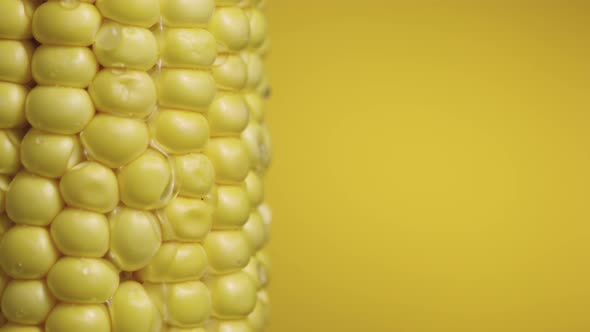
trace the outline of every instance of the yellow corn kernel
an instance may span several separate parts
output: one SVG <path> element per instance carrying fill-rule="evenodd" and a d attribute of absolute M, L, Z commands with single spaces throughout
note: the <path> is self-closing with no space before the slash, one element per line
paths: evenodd
<path fill-rule="evenodd" d="M 238 51 L 244 48 L 248 45 L 250 31 L 248 18 L 242 9 L 235 7 L 228 7 L 224 8 L 217 8 L 214 13 L 209 23 L 209 30 L 215 37 L 221 50 Z"/>
<path fill-rule="evenodd" d="M 22 85 L 6 82 L 0 82 L 0 100 L 2 100 L 0 116 L 0 129 L 19 128 L 26 126 L 25 107 L 25 102 L 29 89 Z"/>
<path fill-rule="evenodd" d="M 209 140 L 204 153 L 210 158 L 215 170 L 217 183 L 241 183 L 246 177 L 249 170 L 249 158 L 246 146 L 241 139 L 232 137 L 226 137 L 222 138 L 214 138 Z"/>
<path fill-rule="evenodd" d="M 161 244 L 161 232 L 156 218 L 151 212 L 131 209 L 132 208 L 121 207 L 113 211 L 109 216 L 110 232 L 110 250 L 108 256 L 118 268 L 124 271 L 132 271 L 140 269 L 147 265 L 158 250 Z"/>
<path fill-rule="evenodd" d="M 253 330 L 249 325 L 248 321 L 244 320 L 229 320 L 227 321 L 217 321 L 207 327 L 207 332 L 253 332 Z"/>
<path fill-rule="evenodd" d="M 6 214 L 0 214 L 0 240 L 4 235 L 14 224 L 8 217 Z"/>
<path fill-rule="evenodd" d="M 256 257 L 259 263 L 259 271 L 258 269 L 259 279 L 262 287 L 266 287 L 270 281 L 269 279 L 271 275 L 271 264 L 270 257 L 268 253 L 266 248 L 261 250 L 256 253 Z"/>
<path fill-rule="evenodd" d="M 192 152 L 197 152 L 203 149 L 209 138 L 209 125 L 206 118 L 201 114 L 187 111 L 160 109 L 150 121 L 149 125 L 151 137 L 157 145 L 167 153 L 180 154 Z"/>
<path fill-rule="evenodd" d="M 166 327 L 165 326 L 162 332 L 207 332 L 206 328 L 200 327 L 184 328 L 169 326 Z"/>
<path fill-rule="evenodd" d="M 217 189 L 217 199 L 213 216 L 213 229 L 224 229 L 241 227 L 248 219 L 250 211 L 250 204 L 247 192 L 242 186 L 219 186 Z"/>
<path fill-rule="evenodd" d="M 90 122 L 80 135 L 83 146 L 90 157 L 112 168 L 118 168 L 130 162 L 138 157 L 148 148 L 149 142 L 149 132 L 147 126 L 144 121 L 105 114 L 97 114 Z"/>
<path fill-rule="evenodd" d="M 249 276 L 244 272 L 240 271 L 232 274 L 210 277 L 205 281 L 208 286 L 211 294 L 212 310 L 212 315 L 217 318 L 232 319 L 245 317 L 252 312 L 256 303 L 256 286 Z"/>
<path fill-rule="evenodd" d="M 213 99 L 216 93 L 215 82 L 210 74 L 205 71 L 182 69 L 164 69 L 161 71 L 155 72 L 153 76 L 158 92 L 158 101 L 160 106 L 166 108 L 173 108 L 193 111 L 204 112 Z"/>
<path fill-rule="evenodd" d="M 24 325 L 12 323 L 11 324 L 10 322 L 5 325 L 0 325 L 0 332 L 45 332 L 43 328 L 38 326 Z"/>
<path fill-rule="evenodd" d="M 0 21 L 0 38 L 5 39 L 12 39 L 16 40 L 29 39 L 32 37 L 31 24 L 32 15 L 37 6 L 40 1 L 34 0 L 4 0 L 0 2 L 0 13 L 3 13 L 3 17 Z"/>
<path fill-rule="evenodd" d="M 140 70 L 147 70 L 154 66 L 158 59 L 158 46 L 155 38 L 151 31 L 144 28 L 122 25 L 115 22 L 105 22 L 101 27 L 97 34 L 93 49 L 100 64 L 105 67 L 116 67 Z"/>
<path fill-rule="evenodd" d="M 34 129 L 30 129 L 21 142 L 21 161 L 23 165 L 29 172 L 46 177 L 53 178 L 57 178 L 64 175 L 67 171 L 79 163 L 83 158 L 83 150 L 77 136 L 53 134 Z"/>
<path fill-rule="evenodd" d="M 241 134 L 242 141 L 246 147 L 248 155 L 249 164 L 249 168 L 254 170 L 257 172 L 261 172 L 263 169 L 261 157 L 261 147 L 263 143 L 263 137 L 262 128 L 260 124 L 252 120 Z"/>
<path fill-rule="evenodd" d="M 152 80 L 148 74 L 142 71 L 111 69 L 106 69 L 100 71 L 95 77 L 88 90 L 98 110 L 119 115 L 145 118 L 155 110 L 156 104 L 156 89 Z"/>
<path fill-rule="evenodd" d="M 248 316 L 247 320 L 249 324 L 252 329 L 252 332 L 263 332 L 268 322 L 269 318 L 267 314 L 268 310 L 267 308 L 268 304 L 258 299 L 254 309 Z"/>
<path fill-rule="evenodd" d="M 261 56 L 255 53 L 242 53 L 242 56 L 247 65 L 247 76 L 246 89 L 255 89 L 262 83 L 264 76 L 264 67 L 263 62 Z M 256 93 L 260 96 L 262 94 Z"/>
<path fill-rule="evenodd" d="M 254 251 L 261 249 L 267 242 L 267 237 L 266 230 L 263 219 L 257 211 L 252 211 L 247 221 L 243 226 L 243 230 L 249 244 Z"/>
<path fill-rule="evenodd" d="M 12 181 L 6 194 L 6 210 L 8 217 L 16 223 L 23 224 L 43 226 L 48 225 L 61 210 L 64 204 L 60 195 L 57 182 L 46 178 L 37 176 L 24 172 L 19 172 Z M 30 203 L 35 201 L 35 205 Z"/>
<path fill-rule="evenodd" d="M 244 88 L 247 82 L 248 68 L 243 59 L 238 55 L 222 55 L 217 58 L 212 69 L 212 74 L 219 89 L 228 90 L 240 90 Z"/>
<path fill-rule="evenodd" d="M 103 214 L 89 211 L 70 208 L 66 208 L 57 215 L 51 224 L 50 232 L 53 240 L 59 251 L 68 256 L 75 256 L 95 258 L 99 258 L 104 256 L 108 250 L 109 246 L 109 227 L 107 219 Z"/>
<path fill-rule="evenodd" d="M 249 117 L 248 107 L 244 99 L 241 95 L 231 94 L 221 94 L 211 104 L 207 113 L 207 118 L 210 126 L 211 136 L 222 136 L 239 135 L 246 127 L 248 123 Z"/>
<path fill-rule="evenodd" d="M 151 149 L 149 149 L 139 157 L 119 170 L 118 177 L 121 201 L 129 207 L 148 210 L 158 208 L 166 204 L 172 195 L 174 182 L 170 163 L 163 154 Z"/>
<path fill-rule="evenodd" d="M 162 315 L 165 322 L 169 325 L 180 327 L 193 327 L 198 326 L 208 319 L 211 312 L 211 300 L 208 287 L 200 281 L 188 281 L 188 282 L 165 284 L 158 284 L 146 283 L 144 285 L 151 299 Z"/>
<path fill-rule="evenodd" d="M 203 243 L 209 262 L 209 272 L 216 274 L 224 274 L 238 271 L 247 266 L 251 255 L 251 247 L 244 233 L 240 230 L 225 230 L 221 231 L 214 231 L 210 232 Z"/>
<path fill-rule="evenodd" d="M 82 2 L 70 1 L 49 1 L 38 7 L 33 16 L 32 25 L 32 33 L 36 40 L 44 44 L 75 46 L 88 46 L 93 43 L 102 19 L 99 12 L 94 5 Z"/>
<path fill-rule="evenodd" d="M 248 92 L 243 95 L 249 110 L 249 116 L 250 120 L 256 122 L 261 123 L 264 119 L 264 102 L 261 95 L 255 92 Z"/>
<path fill-rule="evenodd" d="M 2 216 L 4 216 L 5 210 L 5 206 L 6 192 L 8 189 L 10 183 L 10 179 L 9 177 L 0 175 L 0 238 L 3 233 L 3 229 L 2 225 L 4 225 L 4 220 Z"/>
<path fill-rule="evenodd" d="M 170 201 L 165 207 L 157 212 L 161 223 L 163 238 L 166 241 L 172 240 L 187 241 L 201 241 L 207 234 L 211 228 L 212 220 L 212 210 L 210 205 L 206 202 L 200 199 L 188 198 L 178 196 Z"/>
<path fill-rule="evenodd" d="M 176 28 L 166 29 L 157 32 L 157 38 L 163 67 L 182 68 L 190 68 L 194 69 L 212 65 L 216 59 L 217 53 L 217 47 L 215 39 L 210 32 L 204 29 Z M 182 1 L 189 2 L 195 0 L 184 0 Z M 207 0 L 196 0 L 199 1 L 209 1 Z"/>
<path fill-rule="evenodd" d="M 141 332 L 160 331 L 161 326 L 161 322 L 159 314 L 142 285 L 134 281 L 127 281 L 120 284 L 109 305 L 109 309 L 113 332 Z"/>
<path fill-rule="evenodd" d="M 201 245 L 197 243 L 189 243 L 167 242 L 160 247 L 158 252 L 146 267 L 138 271 L 136 274 L 139 279 L 143 281 L 156 282 L 177 282 L 198 280 L 202 277 L 206 270 L 208 257 Z"/>
<path fill-rule="evenodd" d="M 4 271 L 11 277 L 21 279 L 38 279 L 44 277 L 52 266 L 58 259 L 58 253 L 46 228 L 35 226 L 14 226 L 9 229 L 0 240 L 0 265 Z"/>
<path fill-rule="evenodd" d="M 264 187 L 262 179 L 256 172 L 250 171 L 247 176 L 245 180 L 246 188 L 252 206 L 257 206 L 263 202 L 264 196 Z"/>
<path fill-rule="evenodd" d="M 26 116 L 30 124 L 35 128 L 53 133 L 69 135 L 79 133 L 89 122 L 95 114 L 95 109 L 89 94 L 86 90 L 77 88 L 46 86 L 37 86 L 30 91 L 27 98 L 25 108 Z"/>
<path fill-rule="evenodd" d="M 43 280 L 12 280 L 7 285 L 3 293 L 1 301 L 1 308 L 4 315 L 8 320 L 15 323 L 35 325 L 43 322 L 55 304 L 55 299 L 50 292 Z"/>
<path fill-rule="evenodd" d="M 60 180 L 60 190 L 64 200 L 68 205 L 79 208 L 101 213 L 105 213 L 113 210 L 118 203 L 119 196 L 116 177 L 112 170 L 96 162 L 83 162 L 68 171 Z"/>
<path fill-rule="evenodd" d="M 0 61 L 0 80 L 5 81 L 24 84 L 32 80 L 31 68 L 31 60 L 34 49 L 32 42 L 28 41 L 4 40 L 0 40 L 0 54 L 2 54 L 2 61 Z"/>
<path fill-rule="evenodd" d="M 109 313 L 103 304 L 72 304 L 60 303 L 52 310 L 47 319 L 45 326 L 45 332 L 77 332 L 81 331 L 88 332 L 99 332 L 110 331 L 110 324 Z"/>
<path fill-rule="evenodd" d="M 250 35 L 249 36 L 249 48 L 259 48 L 263 43 L 267 35 L 267 24 L 266 17 L 260 9 L 254 8 L 246 12 L 249 18 Z"/>
<path fill-rule="evenodd" d="M 96 0 L 96 6 L 104 17 L 108 18 L 121 23 L 143 27 L 147 28 L 157 23 L 160 15 L 159 4 L 159 0 Z"/>
<path fill-rule="evenodd" d="M 96 74 L 98 69 L 98 65 L 94 55 L 91 50 L 85 47 L 52 46 L 42 45 L 36 49 L 32 59 L 32 75 L 37 84 L 48 85 L 55 85 L 79 88 L 86 88 L 90 83 Z"/>
<path fill-rule="evenodd" d="M 106 260 L 93 258 L 63 257 L 57 261 L 50 270 L 47 276 L 47 281 L 49 288 L 58 300 L 68 302 L 86 304 L 96 304 L 103 303 L 113 296 L 119 284 L 119 273 L 113 265 Z"/>
<path fill-rule="evenodd" d="M 215 175 L 213 166 L 208 158 L 202 154 L 191 153 L 174 157 L 176 184 L 179 189 L 179 194 L 188 197 L 201 197 L 206 195 L 212 187 L 215 179 Z"/>
<path fill-rule="evenodd" d="M 214 0 L 168 0 L 160 2 L 162 19 L 163 25 L 171 27 L 196 27 L 206 25 L 214 10 L 215 6 Z"/>
<path fill-rule="evenodd" d="M 17 132 L 13 130 L 0 130 L 0 174 L 7 175 L 13 175 L 17 173 L 20 168 L 21 164 L 19 157 L 20 153 L 20 149 L 21 141 Z"/>
<path fill-rule="evenodd" d="M 261 274 L 262 268 L 256 256 L 252 256 L 248 264 L 243 270 L 251 279 L 257 289 L 261 289 L 262 288 L 262 284 L 260 278 L 261 278 Z"/>

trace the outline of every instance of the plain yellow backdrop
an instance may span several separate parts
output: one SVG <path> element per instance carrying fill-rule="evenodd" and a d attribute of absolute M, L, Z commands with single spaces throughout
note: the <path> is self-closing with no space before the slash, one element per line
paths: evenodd
<path fill-rule="evenodd" d="M 271 293 L 273 304 L 271 332 L 390 332 L 584 332 L 590 330 L 590 1 L 560 1 L 271 0 L 267 6 L 273 46 L 267 63 L 273 92 L 266 111 L 274 139 L 274 162 L 267 178 L 267 199 L 274 209 L 272 248 L 273 262 Z"/>

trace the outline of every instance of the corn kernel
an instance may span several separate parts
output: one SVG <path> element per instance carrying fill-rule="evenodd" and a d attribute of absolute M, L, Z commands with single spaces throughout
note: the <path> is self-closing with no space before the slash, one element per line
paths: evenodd
<path fill-rule="evenodd" d="M 241 183 L 246 177 L 249 170 L 249 158 L 247 148 L 243 141 L 238 138 L 227 137 L 225 138 L 215 138 L 210 140 L 205 150 L 205 154 L 209 157 L 214 167 L 216 176 L 216 183 Z"/>
<path fill-rule="evenodd" d="M 96 304 L 103 303 L 113 296 L 119 284 L 119 276 L 118 272 L 113 265 L 104 259 L 88 258 L 64 257 L 57 261 L 50 270 L 47 277 L 47 281 L 49 288 L 58 300 L 74 303 L 91 304 Z"/>
<path fill-rule="evenodd" d="M 95 110 L 90 96 L 87 91 L 83 89 L 64 87 L 42 86 L 37 86 L 30 91 L 26 101 L 25 110 L 28 121 L 35 128 L 54 133 L 67 135 L 79 133 L 89 122 L 95 114 Z"/>
<path fill-rule="evenodd" d="M 212 211 L 210 205 L 204 201 L 199 199 L 187 198 L 178 196 L 170 201 L 164 209 L 158 211 L 159 218 L 161 222 L 163 236 L 163 240 L 200 241 L 207 235 L 211 227 L 212 221 Z"/>
<path fill-rule="evenodd" d="M 61 210 L 64 204 L 60 195 L 57 182 L 49 179 L 37 176 L 24 172 L 20 172 L 12 181 L 6 194 L 6 210 L 8 217 L 16 223 L 23 224 L 43 226 L 48 225 Z M 35 205 L 30 203 L 35 201 Z"/>
<path fill-rule="evenodd" d="M 260 273 L 262 270 L 260 263 L 256 257 L 252 256 L 248 264 L 243 270 L 250 277 L 254 284 L 257 289 L 261 289 L 262 288 L 262 284 L 260 278 L 261 277 Z"/>
<path fill-rule="evenodd" d="M 162 332 L 207 332 L 205 328 L 201 327 L 184 328 L 169 326 L 168 326 L 164 328 Z"/>
<path fill-rule="evenodd" d="M 15 131 L 11 130 L 0 130 L 0 174 L 7 175 L 13 175 L 17 173 L 20 168 L 21 164 L 19 157 L 20 153 L 20 149 L 21 141 Z"/>
<path fill-rule="evenodd" d="M 248 68 L 246 64 L 239 55 L 222 55 L 217 58 L 212 69 L 212 75 L 216 82 L 219 89 L 230 90 L 240 90 L 244 88 L 247 82 Z"/>
<path fill-rule="evenodd" d="M 255 92 L 248 92 L 243 95 L 249 110 L 249 114 L 250 120 L 260 123 L 264 120 L 264 103 L 261 95 Z"/>
<path fill-rule="evenodd" d="M 34 49 L 32 42 L 28 41 L 0 40 L 0 54 L 2 54 L 2 60 L 0 63 L 0 80 L 5 81 L 24 84 L 32 80 L 31 67 L 31 60 Z"/>
<path fill-rule="evenodd" d="M 48 133 L 35 129 L 30 129 L 21 142 L 21 160 L 24 167 L 32 173 L 51 178 L 57 178 L 64 175 L 66 171 L 79 163 L 83 157 L 83 150 L 77 136 L 61 135 Z"/>
<path fill-rule="evenodd" d="M 121 23 L 143 27 L 147 28 L 157 23 L 160 15 L 159 9 L 160 7 L 159 0 L 96 0 L 96 6 L 104 17 L 108 18 Z"/>
<path fill-rule="evenodd" d="M 217 200 L 213 216 L 213 229 L 224 229 L 241 227 L 248 219 L 250 211 L 250 204 L 248 195 L 245 189 L 239 186 L 219 186 L 217 189 Z"/>
<path fill-rule="evenodd" d="M 264 187 L 263 182 L 261 176 L 256 173 L 257 172 L 250 171 L 247 176 L 245 180 L 246 188 L 252 206 L 257 206 L 263 202 L 264 196 Z"/>
<path fill-rule="evenodd" d="M 96 162 L 84 162 L 79 164 L 67 172 L 60 180 L 60 190 L 65 202 L 74 207 L 102 213 L 108 212 L 115 208 L 119 200 L 119 196 L 116 177 L 112 170 Z"/>
<path fill-rule="evenodd" d="M 149 142 L 149 134 L 147 126 L 144 121 L 105 114 L 99 114 L 93 118 L 81 134 L 81 141 L 90 157 L 112 168 L 118 168 L 130 162 L 138 157 L 148 148 Z"/>
<path fill-rule="evenodd" d="M 216 93 L 215 82 L 212 77 L 208 72 L 195 70 L 181 69 L 164 69 L 164 70 L 154 73 L 153 77 L 157 87 L 158 93 L 158 101 L 161 107 L 181 109 L 193 111 L 205 111 L 207 107 L 212 101 Z"/>
<path fill-rule="evenodd" d="M 121 201 L 130 207 L 140 209 L 154 209 L 163 206 L 169 200 L 173 193 L 173 187 L 174 183 L 170 164 L 167 159 L 163 155 L 152 149 L 149 149 L 135 160 L 121 168 L 118 174 L 118 178 L 121 197 Z"/>
<path fill-rule="evenodd" d="M 98 65 L 94 55 L 91 50 L 85 47 L 52 46 L 42 45 L 36 49 L 32 59 L 32 74 L 37 84 L 48 85 L 56 85 L 80 88 L 86 88 L 90 83 L 96 74 L 98 69 Z"/>
<path fill-rule="evenodd" d="M 271 263 L 269 254 L 266 248 L 261 250 L 256 253 L 256 257 L 259 263 L 259 278 L 262 287 L 268 286 L 269 280 L 271 273 Z"/>
<path fill-rule="evenodd" d="M 137 276 L 141 281 L 158 282 L 177 282 L 197 280 L 201 278 L 205 272 L 207 265 L 208 258 L 205 251 L 201 245 L 196 243 L 188 243 L 168 242 L 163 244 L 155 256 L 146 267 L 137 272 Z"/>
<path fill-rule="evenodd" d="M 159 315 L 155 307 L 152 303 L 147 293 L 140 283 L 132 281 L 121 282 L 110 303 L 109 308 L 113 332 L 140 332 L 159 331 L 161 323 Z"/>
<path fill-rule="evenodd" d="M 0 22 L 0 38 L 5 39 L 12 39 L 16 40 L 29 39 L 32 37 L 31 26 L 31 16 L 37 6 L 38 1 L 34 0 L 4 0 L 0 2 L 0 13 L 3 13 L 3 18 Z"/>
<path fill-rule="evenodd" d="M 124 271 L 132 271 L 140 269 L 147 265 L 158 250 L 161 244 L 161 232 L 156 218 L 151 212 L 131 209 L 124 207 L 120 207 L 111 213 L 109 217 L 110 231 L 110 250 L 108 255 L 118 268 Z"/>
<path fill-rule="evenodd" d="M 239 95 L 231 94 L 222 94 L 216 98 L 210 106 L 207 115 L 211 132 L 211 136 L 222 136 L 239 135 L 247 126 L 249 118 L 248 107 L 243 97 Z"/>
<path fill-rule="evenodd" d="M 247 65 L 247 81 L 245 85 L 247 89 L 255 89 L 262 83 L 264 76 L 264 65 L 261 56 L 255 53 L 242 53 L 243 58 Z"/>
<path fill-rule="evenodd" d="M 9 177 L 0 175 L 0 237 L 2 236 L 3 232 L 3 228 L 2 226 L 4 222 L 3 217 L 2 217 L 5 212 L 5 206 L 6 192 L 8 189 L 10 183 L 10 179 Z"/>
<path fill-rule="evenodd" d="M 25 101 L 29 89 L 22 85 L 6 82 L 0 82 L 0 108 L 3 112 L 0 112 L 0 129 L 19 128 L 26 126 L 25 107 Z"/>
<path fill-rule="evenodd" d="M 158 59 L 158 46 L 155 38 L 149 29 L 137 27 L 121 25 L 115 22 L 105 22 L 101 27 L 97 34 L 93 49 L 100 64 L 105 67 L 117 67 L 141 70 L 147 70 L 154 66 Z"/>
<path fill-rule="evenodd" d="M 214 10 L 215 5 L 214 0 L 169 0 L 160 2 L 163 25 L 171 27 L 194 27 L 206 25 Z"/>
<path fill-rule="evenodd" d="M 217 274 L 222 274 L 235 272 L 245 267 L 248 263 L 252 253 L 251 248 L 245 235 L 241 230 L 226 230 L 224 231 L 216 231 L 210 232 L 203 243 L 209 262 L 210 272 Z"/>
<path fill-rule="evenodd" d="M 150 297 L 163 316 L 166 323 L 173 326 L 182 327 L 193 327 L 203 323 L 209 316 L 211 312 L 211 300 L 208 288 L 201 281 L 188 281 L 188 282 L 165 284 L 156 284 L 146 283 L 144 285 Z"/>
<path fill-rule="evenodd" d="M 215 177 L 213 166 L 207 157 L 202 154 L 193 153 L 174 157 L 176 184 L 179 189 L 179 194 L 188 197 L 201 197 L 205 195 L 209 192 L 213 185 Z"/>
<path fill-rule="evenodd" d="M 148 74 L 142 71 L 111 69 L 100 70 L 89 87 L 89 92 L 98 110 L 119 115 L 144 118 L 154 111 L 156 106 L 156 89 L 152 80 Z"/>
<path fill-rule="evenodd" d="M 38 326 L 24 325 L 17 324 L 8 322 L 6 325 L 0 325 L 0 332 L 46 332 L 42 328 Z"/>
<path fill-rule="evenodd" d="M 76 332 L 80 331 L 89 332 L 101 332 L 110 331 L 110 321 L 108 312 L 104 305 L 100 304 L 96 305 L 84 305 L 60 303 L 52 310 L 47 319 L 45 326 L 46 332 Z"/>
<path fill-rule="evenodd" d="M 243 229 L 245 235 L 251 247 L 256 251 L 262 248 L 267 241 L 267 237 L 266 230 L 263 219 L 257 211 L 252 211 L 250 216 L 246 223 L 244 224 Z"/>
<path fill-rule="evenodd" d="M 254 309 L 256 302 L 256 288 L 250 277 L 244 272 L 240 271 L 232 274 L 217 276 L 209 278 L 206 282 L 209 287 L 213 311 L 212 316 L 219 318 L 232 319 L 246 317 Z"/>
<path fill-rule="evenodd" d="M 209 138 L 209 125 L 206 118 L 202 115 L 197 113 L 186 111 L 160 109 L 151 120 L 149 125 L 151 136 L 157 145 L 165 151 L 169 153 L 179 154 L 192 152 L 196 152 L 203 149 Z"/>
<path fill-rule="evenodd" d="M 267 25 L 266 16 L 258 9 L 255 8 L 248 11 L 250 32 L 249 41 L 249 48 L 256 48 L 260 47 L 263 43 L 267 35 Z"/>
<path fill-rule="evenodd" d="M 157 38 L 159 45 L 161 61 L 164 67 L 186 68 L 190 68 L 194 69 L 212 65 L 217 55 L 217 47 L 215 39 L 208 30 L 200 29 L 176 28 L 172 29 L 164 29 L 157 34 Z M 186 1 L 195 1 L 193 0 L 183 0 Z"/>
<path fill-rule="evenodd" d="M 268 322 L 269 318 L 267 315 L 268 310 L 267 309 L 268 304 L 260 300 L 258 300 L 254 309 L 250 314 L 247 319 L 250 326 L 253 332 L 263 332 Z"/>
<path fill-rule="evenodd" d="M 32 25 L 32 30 L 34 38 L 41 43 L 46 44 L 74 46 L 88 46 L 93 43 L 102 19 L 99 12 L 94 5 L 82 2 L 60 1 L 49 1 L 38 7 L 33 16 Z"/>
<path fill-rule="evenodd" d="M 249 324 L 247 320 L 229 320 L 227 321 L 217 321 L 212 324 L 207 328 L 207 332 L 253 332 L 253 331 Z"/>
<path fill-rule="evenodd" d="M 70 208 L 66 208 L 59 213 L 52 222 L 50 230 L 52 238 L 59 251 L 68 256 L 77 256 L 95 258 L 99 258 L 104 256 L 108 250 L 109 246 L 109 227 L 107 219 L 103 214 L 94 212 Z"/>
<path fill-rule="evenodd" d="M 51 240 L 49 233 L 46 228 L 35 226 L 16 226 L 9 229 L 0 241 L 0 264 L 3 270 L 11 277 L 21 279 L 38 279 L 44 277 L 52 266 L 58 259 L 58 253 L 54 245 Z"/>
<path fill-rule="evenodd" d="M 14 223 L 10 220 L 6 214 L 0 214 L 0 240 L 10 228 L 13 227 Z"/>
<path fill-rule="evenodd" d="M 250 31 L 248 18 L 242 9 L 234 7 L 229 7 L 225 8 L 218 8 L 214 13 L 209 23 L 209 30 L 216 38 L 222 50 L 238 51 L 244 48 L 248 45 Z"/>
<path fill-rule="evenodd" d="M 242 141 L 246 147 L 248 155 L 249 163 L 249 167 L 257 172 L 261 172 L 263 168 L 262 163 L 261 151 L 261 147 L 263 143 L 263 137 L 262 128 L 260 124 L 256 122 L 251 121 L 244 130 L 241 134 Z"/>
<path fill-rule="evenodd" d="M 7 285 L 2 296 L 1 304 L 2 312 L 8 320 L 15 323 L 28 324 L 39 324 L 43 322 L 55 304 L 55 299 L 51 294 L 43 280 L 12 280 Z"/>
<path fill-rule="evenodd" d="M 270 132 L 266 125 L 261 125 L 262 133 L 262 143 L 260 147 L 260 154 L 261 162 L 263 169 L 267 169 L 269 166 L 272 159 L 272 144 Z"/>

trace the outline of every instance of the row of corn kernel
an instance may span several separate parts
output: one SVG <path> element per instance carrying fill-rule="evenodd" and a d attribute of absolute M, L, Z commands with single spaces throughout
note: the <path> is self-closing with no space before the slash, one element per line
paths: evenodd
<path fill-rule="evenodd" d="M 0 12 L 4 17 L 0 22 L 0 56 L 2 60 L 0 64 L 0 244 L 8 239 L 19 240 L 19 234 L 14 234 L 11 230 L 14 224 L 6 214 L 6 193 L 13 178 L 22 166 L 20 160 L 20 144 L 28 125 L 25 115 L 25 102 L 31 86 L 32 77 L 31 68 L 31 61 L 34 48 L 30 21 L 37 4 L 33 1 L 5 0 L 0 3 Z M 10 305 L 20 294 L 41 289 L 45 289 L 45 285 L 39 280 L 26 281 L 22 280 L 11 280 L 16 275 L 8 275 L 2 267 L 0 271 L 0 328 L 11 324 L 7 320 L 19 319 L 18 308 Z M 6 265 L 4 248 L 0 248 L 0 266 Z M 15 267 L 16 272 L 25 265 L 17 263 Z M 18 249 L 19 244 L 15 244 L 12 249 Z M 33 229 L 38 233 L 43 233 L 38 229 Z M 47 240 L 47 236 L 42 239 Z"/>
<path fill-rule="evenodd" d="M 250 24 L 251 37 L 248 49 L 242 51 L 242 56 L 245 60 L 248 67 L 248 81 L 246 86 L 245 95 L 251 114 L 250 121 L 242 136 L 248 146 L 251 162 L 250 166 L 251 170 L 246 180 L 252 206 L 252 212 L 245 229 L 251 237 L 254 250 L 254 254 L 247 269 L 255 281 L 258 287 L 258 293 L 256 306 L 254 310 L 248 317 L 248 321 L 254 332 L 262 332 L 268 324 L 270 305 L 266 288 L 270 271 L 268 252 L 264 248 L 268 242 L 270 234 L 271 211 L 267 204 L 263 202 L 263 178 L 270 159 L 270 143 L 267 129 L 264 123 L 263 99 L 268 93 L 262 58 L 269 45 L 266 24 L 266 19 L 261 9 L 264 4 L 254 2 L 247 12 Z"/>
<path fill-rule="evenodd" d="M 249 218 L 250 204 L 245 181 L 248 172 L 249 161 L 246 147 L 240 136 L 247 125 L 249 117 L 249 110 L 242 93 L 247 80 L 247 67 L 238 52 L 248 46 L 250 35 L 248 20 L 244 9 L 238 6 L 238 1 L 216 1 L 217 8 L 209 26 L 211 32 L 216 37 L 219 53 L 212 72 L 218 89 L 218 103 L 209 109 L 208 118 L 211 125 L 211 139 L 206 152 L 210 157 L 215 169 L 218 197 L 213 219 L 213 227 L 204 244 L 209 254 L 210 268 L 206 281 L 211 291 L 213 306 L 213 319 L 208 327 L 208 331 L 252 331 L 245 319 L 253 310 L 256 302 L 256 285 L 244 269 L 249 263 L 252 251 L 249 239 L 243 227 Z"/>
<path fill-rule="evenodd" d="M 134 275 L 142 281 L 150 297 L 160 312 L 166 331 L 200 331 L 199 327 L 209 318 L 211 311 L 211 298 L 209 288 L 200 280 L 208 268 L 208 257 L 202 242 L 210 230 L 212 221 L 214 170 L 211 161 L 203 153 L 209 138 L 210 125 L 204 114 L 215 98 L 215 84 L 209 70 L 217 55 L 215 38 L 205 29 L 214 10 L 214 1 L 180 1 L 170 0 L 161 2 L 160 24 L 152 29 L 159 46 L 160 56 L 158 65 L 151 75 L 157 85 L 159 108 L 149 122 L 152 144 L 158 149 L 169 155 L 174 165 L 175 177 L 175 197 L 164 207 L 156 211 L 161 223 L 164 242 L 150 264 Z"/>

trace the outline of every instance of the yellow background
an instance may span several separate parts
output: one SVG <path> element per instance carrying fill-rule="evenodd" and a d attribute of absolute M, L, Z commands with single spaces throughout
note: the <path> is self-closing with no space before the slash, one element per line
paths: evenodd
<path fill-rule="evenodd" d="M 270 0 L 268 8 L 273 46 L 268 62 L 273 94 L 267 112 L 274 139 L 274 163 L 268 178 L 267 198 L 274 208 L 272 297 L 273 303 L 272 332 L 390 331 L 401 332 L 589 332 L 590 326 L 590 1 L 560 1 Z"/>

